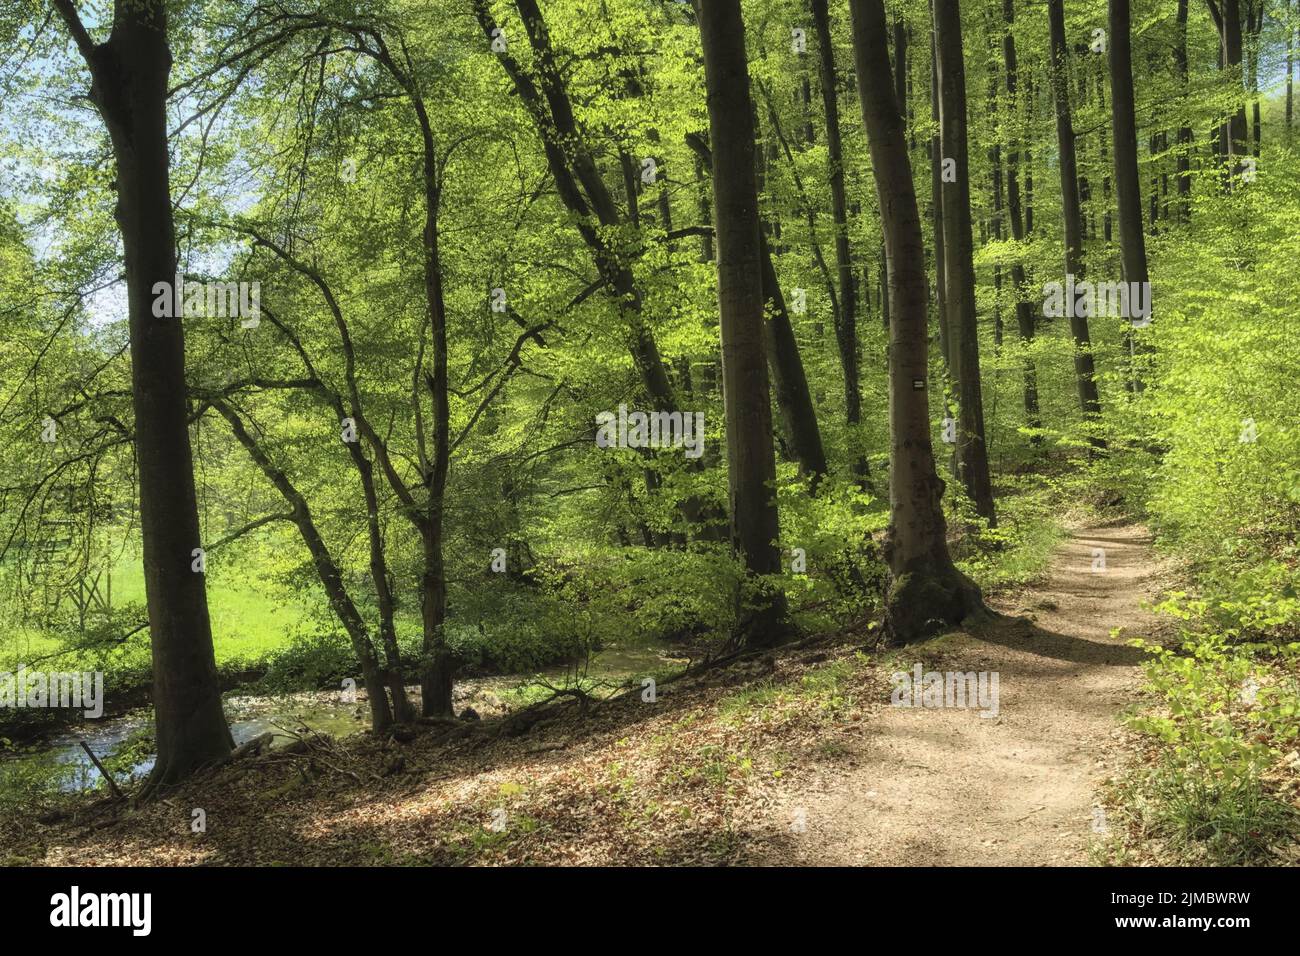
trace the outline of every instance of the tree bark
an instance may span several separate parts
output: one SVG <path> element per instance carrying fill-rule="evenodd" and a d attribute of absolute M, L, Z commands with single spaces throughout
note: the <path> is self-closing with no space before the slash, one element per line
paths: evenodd
<path fill-rule="evenodd" d="M 1221 48 L 1224 68 L 1238 73 L 1242 70 L 1244 47 L 1240 0 L 1218 0 Z M 1247 121 L 1243 94 L 1239 105 L 1226 124 L 1225 152 L 1228 158 L 1234 162 L 1234 172 L 1240 172 L 1244 165 L 1240 159 L 1249 153 Z M 1240 90 L 1243 77 L 1239 76 L 1236 82 Z"/>
<path fill-rule="evenodd" d="M 1294 42 L 1296 27 L 1291 21 L 1291 10 L 1292 0 L 1287 0 L 1286 9 L 1286 71 L 1285 126 L 1289 136 L 1293 123 L 1293 87 L 1294 65 Z"/>
<path fill-rule="evenodd" d="M 1145 242 L 1138 165 L 1134 91 L 1132 74 L 1129 0 L 1109 0 L 1108 18 L 1114 164 L 1123 277 L 1126 283 L 1142 285 L 1149 281 Z M 1130 388 L 1135 391 L 1141 390 L 1143 384 L 1134 368 L 1130 374 Z M 1135 354 L 1132 329 L 1126 333 L 1130 347 L 1130 355 Z"/>
<path fill-rule="evenodd" d="M 765 302 L 763 329 L 764 349 L 771 375 L 773 390 L 782 419 L 782 431 L 791 456 L 799 464 L 801 474 L 810 478 L 813 491 L 828 471 L 819 425 L 787 304 L 782 291 L 770 248 L 760 222 L 760 255 L 762 290 Z M 686 142 L 710 169 L 714 162 L 712 150 L 698 135 L 689 135 Z"/>
<path fill-rule="evenodd" d="M 1015 306 L 1018 329 L 1026 350 L 1023 368 L 1023 400 L 1028 428 L 1041 429 L 1036 366 L 1030 349 L 1035 335 L 1035 311 L 1027 297 L 1027 281 L 1023 262 L 1018 251 L 1011 268 L 1011 276 L 1015 294 Z M 1019 66 L 1013 30 L 1014 21 L 1014 0 L 1003 0 L 1003 14 L 1006 25 L 1002 40 L 1006 87 L 1009 99 L 1009 109 L 1013 116 L 1017 113 L 1018 75 Z M 1013 143 L 1008 153 L 1007 164 L 1007 202 L 1009 223 L 1012 239 L 1019 245 L 1025 238 L 1019 184 L 1020 155 L 1017 143 Z M 1030 440 L 1035 446 L 1042 443 L 1041 435 L 1033 434 Z"/>
<path fill-rule="evenodd" d="M 757 589 L 753 595 L 742 594 L 739 634 L 748 646 L 773 646 L 791 635 L 783 593 L 758 579 L 780 572 L 779 523 L 775 494 L 775 467 L 767 370 L 763 347 L 763 297 L 761 271 L 761 240 L 755 165 L 755 132 L 740 0 L 709 0 L 698 7 L 710 121 L 718 268 L 718 289 L 723 365 L 732 541 Z"/>
<path fill-rule="evenodd" d="M 934 0 L 935 26 L 941 131 L 941 154 L 945 163 L 954 160 L 955 174 L 952 181 L 943 183 L 946 306 L 950 363 L 957 390 L 959 405 L 958 431 L 955 458 L 958 474 L 979 515 L 996 527 L 996 518 L 989 474 L 982 402 L 971 217 L 964 61 L 958 0 Z"/>
<path fill-rule="evenodd" d="M 1179 128 L 1177 136 L 1178 147 L 1177 166 L 1177 189 L 1179 197 L 1179 218 L 1185 222 L 1190 220 L 1192 183 L 1191 174 L 1192 129 L 1184 124 Z M 1176 20 L 1177 32 L 1174 54 L 1176 70 L 1181 86 L 1185 111 L 1189 80 L 1187 36 L 1188 0 L 1179 0 Z"/>
<path fill-rule="evenodd" d="M 202 546 L 189 431 L 182 317 L 154 317 L 152 306 L 157 282 L 171 290 L 178 272 L 170 190 L 166 102 L 171 62 L 166 5 L 162 0 L 115 3 L 111 35 L 105 43 L 94 45 L 70 0 L 56 0 L 56 5 L 92 75 L 91 98 L 108 128 L 117 168 L 115 217 L 122 235 L 127 288 L 132 386 L 145 586 L 150 628 L 157 759 L 146 788 L 171 785 L 200 767 L 226 758 L 234 745 L 222 708 L 203 574 L 192 571 L 193 550 Z"/>
<path fill-rule="evenodd" d="M 885 630 L 891 642 L 903 644 L 923 639 L 984 610 L 979 588 L 954 566 L 947 548 L 942 501 L 944 484 L 936 472 L 931 441 L 927 392 L 928 359 L 927 304 L 924 241 L 907 149 L 906 130 L 892 86 L 886 41 L 885 11 L 881 0 L 850 0 L 858 92 L 869 143 L 886 248 L 892 303 L 889 355 L 890 433 L 890 520 L 884 553 L 892 574 L 886 602 Z"/>
<path fill-rule="evenodd" d="M 844 163 L 838 104 L 838 92 L 827 0 L 812 0 L 812 10 L 819 51 L 819 75 L 826 133 L 832 213 L 835 230 L 836 270 L 840 305 L 836 330 L 836 338 L 843 374 L 850 454 L 855 477 L 862 483 L 868 474 L 866 458 L 858 444 L 862 402 L 861 398 L 859 348 L 857 329 L 857 287 L 848 232 L 848 208 L 844 177 Z"/>
<path fill-rule="evenodd" d="M 1077 164 L 1067 79 L 1067 54 L 1064 25 L 1063 0 L 1048 0 L 1049 31 L 1051 47 L 1049 60 L 1051 81 L 1055 111 L 1062 197 L 1066 273 L 1082 279 L 1084 272 L 1081 216 L 1077 186 Z M 1074 345 L 1075 375 L 1079 402 L 1085 421 L 1094 422 L 1101 412 L 1087 318 L 1076 314 L 1077 310 L 1070 308 L 1070 322 Z M 1093 436 L 1094 447 L 1103 444 L 1100 438 Z"/>
<path fill-rule="evenodd" d="M 934 131 L 930 141 L 931 211 L 936 280 L 935 287 L 935 298 L 940 349 L 946 371 L 951 375 L 951 347 L 946 304 L 946 258 L 944 246 L 944 219 L 942 174 L 943 158 L 940 133 L 941 129 L 938 80 L 938 59 L 933 20 L 933 0 L 930 0 L 931 18 L 931 45 L 930 102 Z M 882 282 L 882 289 L 887 287 Z"/>

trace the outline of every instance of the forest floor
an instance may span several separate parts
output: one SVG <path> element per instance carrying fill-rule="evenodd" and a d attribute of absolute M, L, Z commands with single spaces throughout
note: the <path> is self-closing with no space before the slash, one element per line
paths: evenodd
<path fill-rule="evenodd" d="M 1124 641 L 1157 633 L 1160 624 L 1142 603 L 1158 596 L 1168 570 L 1154 557 L 1144 528 L 1122 524 L 1074 530 L 1038 582 L 990 601 L 998 617 L 917 647 L 883 651 L 866 648 L 862 633 L 830 635 L 660 684 L 653 703 L 638 689 L 604 703 L 568 700 L 528 713 L 537 723 L 506 718 L 424 728 L 406 743 L 364 735 L 306 743 L 300 753 L 274 751 L 226 765 L 138 808 L 110 800 L 81 798 L 45 814 L 0 817 L 0 863 L 185 865 L 272 864 L 705 864 L 944 865 L 1086 864 L 1106 817 L 1097 806 L 1099 787 L 1130 751 L 1117 716 L 1138 698 L 1140 653 Z M 926 671 L 987 671 L 999 674 L 998 716 L 972 709 L 891 707 L 892 674 L 918 665 Z M 1105 551 L 1105 570 L 1093 571 L 1094 548 Z"/>
<path fill-rule="evenodd" d="M 1166 568 L 1152 556 L 1149 535 L 1140 526 L 1122 525 L 1076 530 L 1060 548 L 1045 578 L 1031 589 L 990 602 L 1004 617 L 923 648 L 927 656 L 941 651 L 946 669 L 1000 673 L 999 716 L 989 719 L 972 710 L 884 707 L 849 747 L 850 765 L 826 769 L 790 796 L 788 806 L 803 805 L 809 823 L 806 838 L 790 842 L 796 861 L 830 865 L 1076 865 L 1088 863 L 1091 844 L 1109 829 L 1098 799 L 1099 784 L 1117 769 L 1127 735 L 1116 719 L 1137 697 L 1142 653 L 1124 643 L 1134 635 L 1151 636 L 1163 625 L 1142 603 L 1157 598 Z M 1104 551 L 1105 570 L 1093 570 L 1095 548 Z"/>

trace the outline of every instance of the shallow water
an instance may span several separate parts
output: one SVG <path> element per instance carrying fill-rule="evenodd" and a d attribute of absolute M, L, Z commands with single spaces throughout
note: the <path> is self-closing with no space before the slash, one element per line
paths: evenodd
<path fill-rule="evenodd" d="M 236 746 L 268 731 L 276 735 L 272 746 L 283 746 L 306 731 L 344 737 L 368 727 L 369 712 L 364 700 L 347 700 L 338 692 L 325 691 L 281 696 L 229 696 L 223 703 Z M 86 722 L 71 731 L 48 738 L 37 750 L 11 760 L 58 775 L 58 788 L 65 792 L 85 791 L 100 785 L 102 775 L 80 746 L 82 740 L 102 762 L 151 726 L 151 712 L 145 708 L 121 716 Z M 508 675 L 457 682 L 454 695 L 458 711 L 469 705 L 486 718 L 503 709 L 501 697 L 540 677 L 557 684 L 576 675 L 573 667 L 557 667 L 536 675 Z M 654 647 L 621 648 L 611 647 L 593 656 L 584 676 L 613 681 L 658 670 L 672 661 Z M 111 770 L 119 785 L 151 771 L 156 758 L 151 754 Z"/>

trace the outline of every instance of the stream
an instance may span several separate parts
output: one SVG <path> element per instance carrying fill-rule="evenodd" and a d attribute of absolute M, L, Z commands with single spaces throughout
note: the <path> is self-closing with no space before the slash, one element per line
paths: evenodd
<path fill-rule="evenodd" d="M 82 740 L 121 785 L 140 778 L 152 769 L 156 756 L 143 748 L 153 717 L 148 707 L 117 716 L 91 720 L 45 739 L 36 748 L 0 760 L 0 773 L 16 769 L 28 774 L 48 775 L 62 792 L 83 792 L 100 785 L 101 773 L 81 747 Z M 235 746 L 266 732 L 275 734 L 272 746 L 283 746 L 307 731 L 341 738 L 368 728 L 369 712 L 363 697 L 349 702 L 339 691 L 320 691 L 271 696 L 227 695 L 223 701 Z M 573 667 L 557 667 L 540 673 L 507 675 L 458 681 L 453 692 L 457 714 L 470 706 L 482 717 L 496 716 L 508 708 L 503 698 L 543 679 L 557 685 L 574 677 Z M 662 655 L 657 648 L 609 648 L 594 655 L 585 676 L 599 680 L 619 681 L 662 668 L 667 664 L 684 663 Z"/>

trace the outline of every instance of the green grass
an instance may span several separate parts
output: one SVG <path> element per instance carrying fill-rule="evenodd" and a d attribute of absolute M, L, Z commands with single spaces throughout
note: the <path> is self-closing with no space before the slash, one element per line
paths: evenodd
<path fill-rule="evenodd" d="M 244 578 L 236 571 L 207 575 L 207 594 L 216 658 L 219 667 L 261 661 L 288 644 L 290 635 L 310 618 L 313 609 L 310 602 L 288 594 L 266 581 Z M 8 634 L 0 638 L 0 669 L 10 670 L 58 651 L 61 642 L 57 634 L 37 628 L 16 625 L 6 628 Z M 138 556 L 127 554 L 117 560 L 112 570 L 112 600 L 115 611 L 137 605 L 143 618 L 145 597 L 143 568 Z M 124 656 L 132 664 L 148 664 L 148 645 L 141 641 L 133 644 Z M 72 667 L 78 656 L 71 654 L 61 659 L 60 663 Z M 129 628 L 137 622 L 122 620 L 122 627 Z M 63 612 L 71 611 L 71 603 L 64 601 Z"/>

